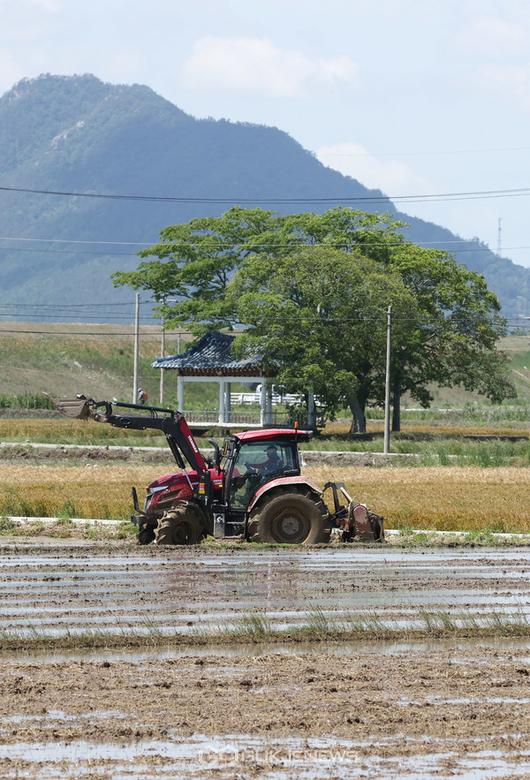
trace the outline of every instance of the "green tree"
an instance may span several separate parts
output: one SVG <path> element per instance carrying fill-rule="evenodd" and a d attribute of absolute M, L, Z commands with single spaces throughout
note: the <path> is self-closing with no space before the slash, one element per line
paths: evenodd
<path fill-rule="evenodd" d="M 260 351 L 267 367 L 279 369 L 278 382 L 305 394 L 310 387 L 332 414 L 345 406 L 349 407 L 357 431 L 365 431 L 365 409 L 369 399 L 380 396 L 380 386 L 384 383 L 386 324 L 386 306 L 391 303 L 397 315 L 396 337 L 405 342 L 415 328 L 410 314 L 414 301 L 398 274 L 389 271 L 357 252 L 350 253 L 322 246 L 308 246 L 278 258 L 255 253 L 249 256 L 229 285 L 227 295 L 240 321 L 250 327 L 238 337 L 237 347 L 242 353 Z"/>
<path fill-rule="evenodd" d="M 247 244 L 256 236 L 266 231 L 274 220 L 270 212 L 259 209 L 232 208 L 220 217 L 195 218 L 185 224 L 171 225 L 161 231 L 159 243 L 141 251 L 138 255 L 145 259 L 140 262 L 136 271 L 115 273 L 112 278 L 116 286 L 126 285 L 148 291 L 160 305 L 158 309 L 172 325 L 187 325 L 197 336 L 209 330 L 232 326 L 233 322 L 233 312 L 227 305 L 226 290 L 231 277 L 249 251 Z"/>
<path fill-rule="evenodd" d="M 497 300 L 482 277 L 460 266 L 448 253 L 418 247 L 402 238 L 403 225 L 392 218 L 338 207 L 321 214 L 305 213 L 279 217 L 260 209 L 244 209 L 237 207 L 218 217 L 196 218 L 184 225 L 173 225 L 161 232 L 161 242 L 140 253 L 144 259 L 135 272 L 114 274 L 114 282 L 150 291 L 171 325 L 187 325 L 195 334 L 243 323 L 253 329 L 237 338 L 241 347 L 259 344 L 264 354 L 280 365 L 283 381 L 293 390 L 306 390 L 310 386 L 323 397 L 332 412 L 345 402 L 354 414 L 355 430 L 364 430 L 366 404 L 382 404 L 384 391 L 382 358 L 386 306 L 393 303 L 393 348 L 392 352 L 393 428 L 399 431 L 401 398 L 406 391 L 424 407 L 432 401 L 428 385 L 460 386 L 476 390 L 496 402 L 515 393 L 507 377 L 507 358 L 495 348 L 505 329 Z M 296 311 L 287 284 L 290 275 L 304 291 L 302 311 Z M 283 318 L 297 315 L 299 342 L 273 314 L 281 310 Z M 317 301 L 305 285 L 308 278 L 319 296 Z M 338 354 L 336 345 L 349 354 L 348 360 Z M 347 323 L 356 319 L 359 327 L 349 329 Z M 302 278 L 296 274 L 297 262 L 301 267 Z M 334 383 L 328 380 L 335 371 Z M 176 297 L 175 304 L 166 299 Z"/>
<path fill-rule="evenodd" d="M 505 320 L 500 314 L 500 307 L 496 296 L 489 291 L 483 277 L 459 265 L 448 253 L 404 243 L 395 247 L 386 264 L 388 269 L 399 274 L 415 301 L 414 315 L 419 323 L 412 339 L 401 343 L 395 339 L 392 371 L 393 401 L 393 430 L 399 430 L 401 396 L 408 391 L 422 406 L 428 406 L 432 400 L 428 385 L 433 383 L 447 387 L 462 386 L 468 390 L 475 390 L 496 403 L 514 395 L 516 391 L 507 377 L 507 356 L 496 349 L 497 340 L 505 333 Z"/>

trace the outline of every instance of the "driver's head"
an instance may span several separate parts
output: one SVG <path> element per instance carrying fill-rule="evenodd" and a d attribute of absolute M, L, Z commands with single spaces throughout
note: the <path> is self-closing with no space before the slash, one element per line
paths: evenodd
<path fill-rule="evenodd" d="M 267 456 L 269 460 L 273 461 L 277 461 L 279 460 L 279 456 L 277 448 L 275 445 L 269 445 L 266 450 Z"/>

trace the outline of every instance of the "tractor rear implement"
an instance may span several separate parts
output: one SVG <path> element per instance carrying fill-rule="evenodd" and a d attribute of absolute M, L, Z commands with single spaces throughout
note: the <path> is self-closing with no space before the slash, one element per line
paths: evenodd
<path fill-rule="evenodd" d="M 210 439 L 214 452 L 214 459 L 206 459 L 200 451 L 185 418 L 180 412 L 160 407 L 95 400 L 79 394 L 75 399 L 63 399 L 55 403 L 57 410 L 70 417 L 106 423 L 118 428 L 133 430 L 155 429 L 163 433 L 180 471 L 164 475 L 147 486 L 145 499 L 141 506 L 136 489 L 132 489 L 134 512 L 131 519 L 138 527 L 138 539 L 141 544 L 195 544 L 210 534 L 216 538 L 239 537 L 247 540 L 273 543 L 316 544 L 328 542 L 335 528 L 343 541 L 380 542 L 384 540 L 384 520 L 349 495 L 342 483 L 328 482 L 322 490 L 302 475 L 298 443 L 309 440 L 311 432 L 294 429 L 265 429 L 242 432 L 226 437 L 223 448 Z"/>

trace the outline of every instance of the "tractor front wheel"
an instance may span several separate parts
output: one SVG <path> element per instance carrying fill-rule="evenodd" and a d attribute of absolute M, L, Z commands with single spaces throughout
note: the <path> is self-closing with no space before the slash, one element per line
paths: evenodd
<path fill-rule="evenodd" d="M 156 544 L 161 545 L 189 545 L 201 543 L 202 535 L 201 519 L 197 511 L 193 506 L 183 503 L 166 512 L 159 521 L 156 530 Z"/>
<path fill-rule="evenodd" d="M 137 536 L 139 546 L 140 545 L 145 545 L 149 544 L 154 541 L 156 536 L 155 531 L 153 527 L 144 523 L 140 527 Z"/>
<path fill-rule="evenodd" d="M 330 532 L 325 526 L 324 506 L 320 500 L 316 502 L 307 496 L 296 493 L 286 493 L 275 496 L 257 508 L 250 517 L 248 529 L 248 538 L 252 541 L 257 541 L 269 543 L 300 544 L 308 545 L 329 542 Z"/>

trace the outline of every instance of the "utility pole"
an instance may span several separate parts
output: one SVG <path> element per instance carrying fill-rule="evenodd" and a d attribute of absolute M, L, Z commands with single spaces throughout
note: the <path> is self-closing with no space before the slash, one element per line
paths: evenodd
<path fill-rule="evenodd" d="M 502 217 L 499 217 L 498 220 L 497 243 L 497 248 L 496 253 L 501 256 L 502 248 Z"/>
<path fill-rule="evenodd" d="M 139 332 L 140 310 L 140 295 L 137 291 L 135 298 L 135 311 L 134 334 L 134 352 L 133 375 L 133 383 L 132 404 L 137 403 L 138 399 L 137 397 L 138 393 L 138 383 L 139 379 L 138 375 L 139 369 Z"/>
<path fill-rule="evenodd" d="M 391 347 L 392 308 L 389 304 L 387 311 L 386 353 L 385 393 L 385 406 L 384 429 L 384 436 L 383 453 L 387 455 L 390 451 L 390 369 Z"/>
<path fill-rule="evenodd" d="M 161 319 L 161 357 L 164 358 L 165 356 L 165 316 L 162 312 Z M 164 400 L 164 368 L 160 368 L 160 378 L 159 401 L 162 407 Z"/>

